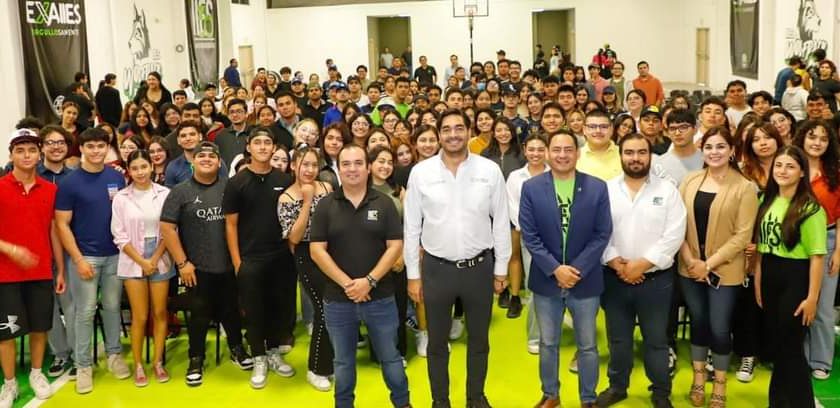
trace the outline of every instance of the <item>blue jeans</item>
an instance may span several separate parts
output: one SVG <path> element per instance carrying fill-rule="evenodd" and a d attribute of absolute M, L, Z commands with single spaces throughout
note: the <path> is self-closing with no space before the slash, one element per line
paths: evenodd
<path fill-rule="evenodd" d="M 643 341 L 643 358 L 645 370 L 648 378 L 651 382 L 653 395 L 668 398 L 671 392 L 671 381 L 668 364 L 669 359 L 667 326 L 674 283 L 674 270 L 670 268 L 647 276 L 643 282 L 637 285 L 627 284 L 619 278 L 614 270 L 605 267 L 604 272 L 605 290 L 601 299 L 605 313 L 610 355 L 608 374 L 610 386 L 614 390 L 626 392 L 629 386 L 634 357 L 633 353 L 635 324 L 638 319 Z"/>
<path fill-rule="evenodd" d="M 690 317 L 691 349 L 692 361 L 705 361 L 710 348 L 712 355 L 712 363 L 716 371 L 726 371 L 729 365 L 730 355 L 732 350 L 731 331 L 731 324 L 734 308 L 741 286 L 721 286 L 717 289 L 711 287 L 705 282 L 698 282 L 691 278 L 680 276 L 680 284 Z"/>
<path fill-rule="evenodd" d="M 85 256 L 84 259 L 91 265 L 94 275 L 92 279 L 86 280 L 81 279 L 74 263 L 70 262 L 67 269 L 75 310 L 75 364 L 77 368 L 85 368 L 93 366 L 92 355 L 92 340 L 94 328 L 94 319 L 96 311 L 98 298 L 101 298 L 106 353 L 109 355 L 121 353 L 122 349 L 120 341 L 120 304 L 122 293 L 122 284 L 117 276 L 118 255 L 103 257 L 93 257 Z"/>
<path fill-rule="evenodd" d="M 806 357 L 812 370 L 816 369 L 831 370 L 834 357 L 835 339 L 834 325 L 836 313 L 834 307 L 834 303 L 837 287 L 838 276 L 829 276 L 831 255 L 835 248 L 836 236 L 836 229 L 827 231 L 827 245 L 828 253 L 824 258 L 825 263 L 822 283 L 815 318 L 808 330 L 804 344 Z"/>
<path fill-rule="evenodd" d="M 401 323 L 398 318 L 395 300 L 393 296 L 386 298 L 362 303 L 340 302 L 324 300 L 324 309 L 326 325 L 334 351 L 335 403 L 336 408 L 354 407 L 354 391 L 356 383 L 356 356 L 358 333 L 360 322 L 364 321 L 373 348 L 380 361 L 383 378 L 390 391 L 390 399 L 395 407 L 403 407 L 409 404 L 409 395 L 408 382 L 397 347 L 398 328 Z"/>
<path fill-rule="evenodd" d="M 600 300 L 598 296 L 579 299 L 572 296 L 568 290 L 563 290 L 561 294 L 556 296 L 542 296 L 535 293 L 532 295 L 540 332 L 539 357 L 539 372 L 544 396 L 552 398 L 559 396 L 559 344 L 565 310 L 568 308 L 573 318 L 575 340 L 577 345 L 577 353 L 579 372 L 579 391 L 581 403 L 595 402 L 599 373 L 599 358 L 596 340 L 596 318 L 599 308 Z"/>
<path fill-rule="evenodd" d="M 72 298 L 72 291 L 69 285 L 69 275 L 65 273 L 66 284 L 65 293 L 54 295 L 53 320 L 52 328 L 48 333 L 48 343 L 53 354 L 58 358 L 67 360 L 73 357 L 73 349 L 75 345 L 75 317 L 74 306 Z M 65 265 L 69 264 L 69 260 L 65 255 Z M 53 265 L 53 273 L 55 277 L 57 271 Z M 61 316 L 63 312 L 64 320 L 62 321 Z"/>

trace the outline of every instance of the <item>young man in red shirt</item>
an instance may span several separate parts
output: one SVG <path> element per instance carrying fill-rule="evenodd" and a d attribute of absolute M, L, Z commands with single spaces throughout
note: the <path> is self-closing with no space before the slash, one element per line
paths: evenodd
<path fill-rule="evenodd" d="M 15 374 L 16 352 L 15 338 L 29 335 L 31 359 L 30 385 L 38 399 L 48 399 L 52 394 L 49 382 L 41 370 L 47 341 L 47 332 L 51 329 L 54 298 L 54 293 L 62 293 L 64 289 L 64 266 L 61 257 L 61 248 L 53 221 L 57 186 L 37 176 L 41 141 L 36 133 L 28 129 L 18 129 L 10 137 L 10 154 L 14 169 L 0 180 L 0 240 L 0 362 L 5 380 L 0 391 L 0 408 L 11 407 L 19 393 Z M 55 286 L 53 284 L 52 261 L 55 257 L 58 269 Z"/>

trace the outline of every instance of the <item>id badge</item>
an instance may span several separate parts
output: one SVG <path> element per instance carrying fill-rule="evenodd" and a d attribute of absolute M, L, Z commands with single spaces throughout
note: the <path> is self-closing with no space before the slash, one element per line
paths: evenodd
<path fill-rule="evenodd" d="M 120 187 L 116 184 L 108 184 L 107 187 L 109 198 L 112 202 L 118 192 Z"/>

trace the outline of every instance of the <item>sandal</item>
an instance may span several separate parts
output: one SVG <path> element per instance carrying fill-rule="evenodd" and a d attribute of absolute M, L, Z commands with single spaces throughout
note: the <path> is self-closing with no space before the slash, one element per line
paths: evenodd
<path fill-rule="evenodd" d="M 713 392 L 710 398 L 709 408 L 726 408 L 726 394 L 720 394 Z M 721 380 L 715 379 L 713 384 L 721 384 L 725 385 L 727 380 Z"/>
<path fill-rule="evenodd" d="M 695 407 L 703 407 L 705 404 L 705 383 L 701 384 L 696 384 L 692 383 L 688 397 L 691 403 Z M 706 372 L 705 369 L 695 369 L 693 370 L 695 374 L 702 374 L 705 376 Z"/>

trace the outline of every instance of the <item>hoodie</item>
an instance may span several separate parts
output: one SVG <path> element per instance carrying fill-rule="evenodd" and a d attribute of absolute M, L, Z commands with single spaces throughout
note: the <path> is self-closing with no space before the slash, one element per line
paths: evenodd
<path fill-rule="evenodd" d="M 782 108 L 783 108 L 791 113 L 797 121 L 803 120 L 807 117 L 806 112 L 806 108 L 808 93 L 801 85 L 797 87 L 791 87 L 785 90 L 782 97 L 781 104 Z"/>

